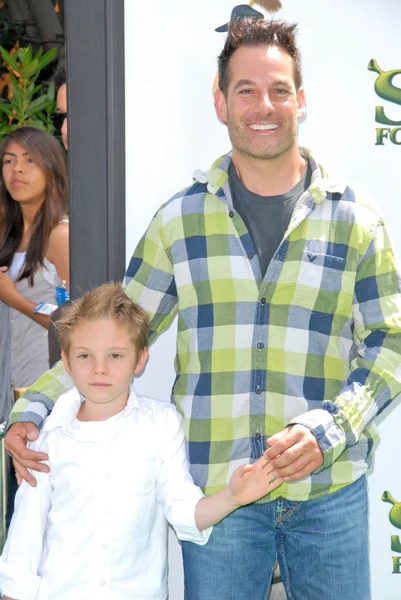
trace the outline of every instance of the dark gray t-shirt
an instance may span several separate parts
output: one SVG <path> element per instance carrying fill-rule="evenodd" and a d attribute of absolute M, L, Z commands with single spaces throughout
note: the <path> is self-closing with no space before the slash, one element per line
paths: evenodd
<path fill-rule="evenodd" d="M 294 208 L 299 198 L 310 185 L 311 177 L 311 167 L 307 159 L 307 166 L 301 179 L 293 188 L 284 194 L 273 196 L 263 196 L 253 193 L 244 186 L 238 176 L 233 161 L 228 170 L 229 183 L 233 201 L 233 206 L 243 220 L 251 236 L 257 251 L 263 277 L 272 258 L 283 238 L 291 219 Z"/>

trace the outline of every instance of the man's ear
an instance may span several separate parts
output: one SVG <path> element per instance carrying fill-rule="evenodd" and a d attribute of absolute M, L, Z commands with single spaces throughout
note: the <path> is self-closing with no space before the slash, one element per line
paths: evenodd
<path fill-rule="evenodd" d="M 303 87 L 298 88 L 297 97 L 297 119 L 300 119 L 304 117 L 306 113 L 306 109 L 305 92 Z"/>
<path fill-rule="evenodd" d="M 61 357 L 63 361 L 64 365 L 65 368 L 68 374 L 71 375 L 71 370 L 69 365 L 68 358 L 64 351 L 62 349 L 61 353 Z"/>
<path fill-rule="evenodd" d="M 143 370 L 148 359 L 148 349 L 147 347 L 142 350 L 142 351 L 139 356 L 138 361 L 136 365 L 134 370 L 134 374 L 138 374 Z"/>
<path fill-rule="evenodd" d="M 222 91 L 218 87 L 215 93 L 215 108 L 217 116 L 222 123 L 227 124 L 227 106 L 226 99 Z"/>

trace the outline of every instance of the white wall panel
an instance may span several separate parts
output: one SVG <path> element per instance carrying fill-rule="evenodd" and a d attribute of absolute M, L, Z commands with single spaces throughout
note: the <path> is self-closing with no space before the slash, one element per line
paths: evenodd
<path fill-rule="evenodd" d="M 140 3 L 133 0 L 125 0 L 126 70 L 127 263 L 137 242 L 157 208 L 179 189 L 189 184 L 195 168 L 208 168 L 215 158 L 230 148 L 225 128 L 215 118 L 211 92 L 212 83 L 216 70 L 216 57 L 222 47 L 224 34 L 215 33 L 213 28 L 227 21 L 235 2 L 231 0 L 192 2 L 177 0 Z M 366 68 L 373 57 L 383 70 L 399 70 L 392 83 L 401 89 L 401 60 L 399 26 L 401 22 L 401 3 L 397 0 L 336 0 L 282 0 L 284 8 L 278 16 L 299 23 L 308 115 L 300 130 L 300 142 L 313 149 L 330 169 L 372 196 L 380 206 L 389 224 L 397 251 L 401 256 L 401 182 L 400 177 L 401 147 L 387 140 L 381 147 L 375 144 L 375 107 L 381 105 L 390 119 L 401 122 L 401 105 L 380 99 L 373 90 L 377 75 Z M 392 574 L 392 557 L 401 555 L 391 550 L 391 536 L 401 533 L 388 519 L 390 504 L 382 503 L 381 496 L 385 489 L 401 502 L 401 479 L 397 460 L 401 447 L 400 434 L 401 410 L 398 404 L 380 422 L 382 440 L 377 451 L 374 471 L 370 478 L 372 599 L 377 600 L 394 600 L 400 597 L 401 575 Z M 147 370 L 137 386 L 140 391 L 168 400 L 174 373 L 175 326 L 154 345 Z M 183 599 L 181 562 L 178 545 L 171 535 L 170 584 L 172 600 Z M 396 140 L 401 142 L 401 130 Z"/>

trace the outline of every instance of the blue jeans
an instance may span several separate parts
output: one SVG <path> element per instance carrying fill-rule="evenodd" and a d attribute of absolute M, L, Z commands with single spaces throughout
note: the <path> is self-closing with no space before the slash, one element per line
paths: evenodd
<path fill-rule="evenodd" d="M 362 476 L 359 480 L 332 494 L 313 500 L 301 502 L 278 500 L 264 504 L 254 504 L 240 508 L 216 525 L 207 544 L 203 547 L 186 541 L 182 543 L 185 580 L 185 600 L 264 600 L 268 598 L 274 563 L 278 559 L 288 600 L 370 600 L 368 552 L 368 514 L 366 477 Z"/>

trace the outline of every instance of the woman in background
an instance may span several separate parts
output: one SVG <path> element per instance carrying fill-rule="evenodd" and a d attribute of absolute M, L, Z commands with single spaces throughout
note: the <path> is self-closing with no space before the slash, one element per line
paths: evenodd
<path fill-rule="evenodd" d="M 50 316 L 33 311 L 40 302 L 56 305 L 56 288 L 58 279 L 69 284 L 69 238 L 67 212 L 67 173 L 65 153 L 57 140 L 49 133 L 33 127 L 22 127 L 5 136 L 0 145 L 0 348 L 0 378 L 2 382 L 0 404 L 0 420 L 7 418 L 13 402 L 12 388 L 29 387 L 49 366 L 47 331 L 50 320 Z"/>

